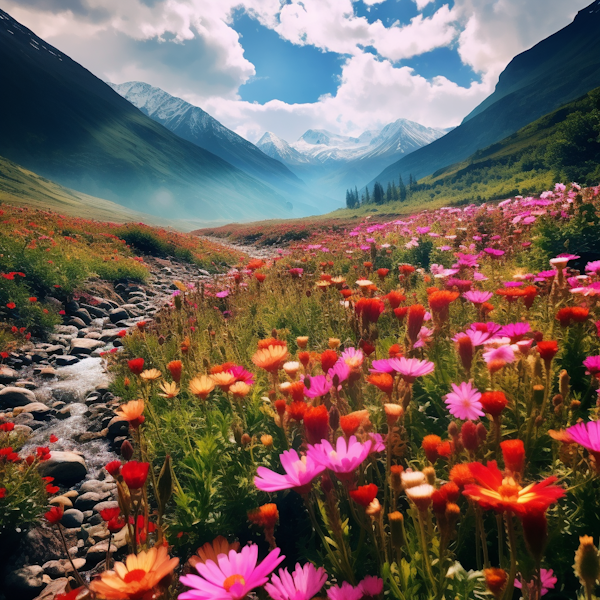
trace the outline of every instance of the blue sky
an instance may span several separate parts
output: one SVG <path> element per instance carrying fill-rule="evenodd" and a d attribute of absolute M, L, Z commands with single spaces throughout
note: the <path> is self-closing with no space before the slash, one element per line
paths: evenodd
<path fill-rule="evenodd" d="M 512 58 L 563 27 L 592 0 L 346 0 L 3 0 L 3 10 L 104 80 L 120 83 L 141 80 L 195 104 L 250 141 L 256 141 L 268 130 L 291 142 L 313 127 L 348 135 L 359 135 L 363 130 L 379 128 L 402 117 L 433 127 L 453 127 L 492 92 L 501 72 Z"/>

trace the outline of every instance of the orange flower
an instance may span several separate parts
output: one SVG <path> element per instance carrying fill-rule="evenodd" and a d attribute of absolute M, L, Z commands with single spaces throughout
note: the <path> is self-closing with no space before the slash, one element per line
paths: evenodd
<path fill-rule="evenodd" d="M 261 348 L 259 342 L 259 348 L 252 358 L 252 362 L 258 367 L 263 369 L 272 374 L 276 373 L 287 359 L 288 355 L 287 346 L 279 344 L 275 345 L 268 345 L 267 347 Z"/>
<path fill-rule="evenodd" d="M 213 391 L 215 387 L 215 383 L 212 378 L 206 375 L 203 375 L 194 377 L 189 383 L 189 391 L 194 395 L 205 400 L 209 394 Z"/>
<path fill-rule="evenodd" d="M 101 573 L 99 578 L 92 581 L 89 586 L 91 591 L 108 600 L 132 600 L 144 597 L 155 589 L 162 580 L 174 571 L 179 562 L 179 558 L 169 558 L 166 546 L 152 547 L 148 552 L 142 551 L 138 555 L 132 554 L 127 557 L 125 563 L 115 561 L 114 570 Z"/>
<path fill-rule="evenodd" d="M 508 581 L 508 576 L 505 570 L 498 568 L 488 568 L 484 570 L 484 574 L 487 588 L 492 594 L 497 600 L 502 597 Z"/>
<path fill-rule="evenodd" d="M 177 383 L 179 383 L 181 378 L 182 370 L 183 366 L 182 361 L 178 360 L 174 360 L 167 364 L 167 368 L 169 371 L 173 380 Z"/>
<path fill-rule="evenodd" d="M 367 418 L 368 421 L 368 410 L 362 410 L 360 411 L 356 411 L 340 417 L 340 427 L 344 433 L 347 438 L 354 434 Z"/>
<path fill-rule="evenodd" d="M 263 528 L 272 530 L 279 519 L 279 515 L 277 507 L 274 503 L 268 503 L 248 512 L 248 520 L 252 523 Z"/>
<path fill-rule="evenodd" d="M 392 376 L 387 373 L 373 373 L 366 378 L 367 382 L 371 383 L 377 387 L 383 392 L 390 397 L 392 393 L 394 381 Z"/>
<path fill-rule="evenodd" d="M 215 373 L 210 375 L 210 377 L 218 387 L 225 392 L 228 392 L 230 388 L 236 381 L 236 378 L 231 372 L 225 371 L 223 372 Z"/>
<path fill-rule="evenodd" d="M 408 313 L 407 335 L 412 344 L 416 341 L 419 333 L 422 326 L 426 311 L 423 306 L 419 304 L 409 306 Z"/>
<path fill-rule="evenodd" d="M 449 307 L 450 303 L 456 300 L 460 296 L 460 292 L 454 292 L 446 290 L 436 291 L 429 295 L 429 303 L 433 316 L 440 322 L 444 322 L 448 320 L 449 314 Z"/>
<path fill-rule="evenodd" d="M 497 391 L 489 391 L 483 393 L 480 399 L 483 410 L 495 418 L 499 417 L 502 412 L 507 406 L 508 402 L 503 392 Z"/>
<path fill-rule="evenodd" d="M 422 447 L 425 452 L 427 458 L 432 464 L 435 463 L 439 456 L 438 451 L 438 447 L 442 444 L 442 440 L 438 435 L 431 434 L 424 437 L 422 441 Z"/>
<path fill-rule="evenodd" d="M 469 464 L 469 469 L 478 484 L 466 484 L 463 494 L 476 502 L 485 510 L 492 509 L 498 512 L 510 511 L 520 516 L 530 513 L 536 513 L 545 512 L 549 506 L 564 496 L 563 488 L 554 484 L 556 477 L 550 477 L 541 482 L 522 487 L 511 477 L 503 477 L 495 461 L 491 461 L 485 466 L 477 462 Z"/>
<path fill-rule="evenodd" d="M 450 471 L 449 475 L 449 479 L 454 483 L 460 488 L 464 488 L 465 485 L 474 483 L 475 480 L 471 471 L 468 464 L 456 464 Z"/>
<path fill-rule="evenodd" d="M 322 369 L 324 373 L 328 373 L 328 372 L 336 363 L 338 359 L 338 356 L 335 350 L 325 350 L 320 356 L 320 360 Z"/>
<path fill-rule="evenodd" d="M 116 411 L 116 415 L 129 422 L 129 425 L 134 428 L 138 427 L 145 419 L 143 415 L 144 407 L 144 399 L 134 400 L 120 406 Z"/>
<path fill-rule="evenodd" d="M 287 342 L 272 337 L 263 340 L 259 340 L 257 345 L 259 349 L 265 349 L 271 346 L 278 346 L 285 347 Z"/>

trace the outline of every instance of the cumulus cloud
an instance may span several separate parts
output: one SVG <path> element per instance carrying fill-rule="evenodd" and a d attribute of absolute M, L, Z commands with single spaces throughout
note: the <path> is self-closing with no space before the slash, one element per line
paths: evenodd
<path fill-rule="evenodd" d="M 267 129 L 291 141 L 310 128 L 326 128 L 344 134 L 381 126 L 402 117 L 431 126 L 444 127 L 456 124 L 492 91 L 499 73 L 513 57 L 569 23 L 577 11 L 590 3 L 584 0 L 455 0 L 453 6 L 442 5 L 426 17 L 420 13 L 408 23 L 385 26 L 378 19 L 372 23 L 356 14 L 351 0 L 210 0 L 19 0 L 5 0 L 3 7 L 17 19 L 102 78 L 119 83 L 130 80 L 143 80 L 202 107 L 230 127 L 254 142 Z M 243 41 L 232 26 L 232 11 L 241 7 L 282 38 L 296 45 L 307 45 L 346 56 L 337 92 L 309 104 L 287 104 L 275 99 L 263 105 L 241 101 L 237 90 L 256 75 L 254 66 L 244 55 Z M 442 75 L 427 80 L 401 62 L 443 46 L 456 48 L 463 62 L 480 75 L 480 81 L 463 88 Z M 419 12 L 432 0 L 414 0 Z M 362 0 L 366 6 L 380 4 L 387 0 Z M 377 56 L 365 50 L 369 46 Z"/>

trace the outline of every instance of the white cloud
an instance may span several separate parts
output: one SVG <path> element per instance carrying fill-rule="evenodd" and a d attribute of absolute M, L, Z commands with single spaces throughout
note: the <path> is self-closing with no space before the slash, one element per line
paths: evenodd
<path fill-rule="evenodd" d="M 493 90 L 499 73 L 513 57 L 569 23 L 576 11 L 588 5 L 588 0 L 455 0 L 453 8 L 444 5 L 425 18 L 421 13 L 406 24 L 388 26 L 356 16 L 352 0 L 292 0 L 284 4 L 278 0 L 68 0 L 5 0 L 3 7 L 17 19 L 99 76 L 117 82 L 140 79 L 201 106 L 222 122 L 253 141 L 267 129 L 291 141 L 310 128 L 326 128 L 346 134 L 382 125 L 402 117 L 440 128 L 456 124 Z M 242 6 L 265 26 L 296 45 L 308 45 L 347 56 L 337 92 L 310 104 L 287 104 L 275 99 L 263 105 L 240 101 L 238 88 L 255 75 L 254 65 L 244 56 L 243 41 L 231 26 L 232 10 Z M 456 46 L 463 62 L 481 75 L 481 82 L 462 88 L 441 75 L 429 81 L 398 62 L 443 46 Z M 414 0 L 419 10 L 431 3 L 427 0 Z M 375 47 L 379 58 L 363 50 L 367 46 Z M 384 0 L 362 0 L 367 5 L 379 4 Z"/>

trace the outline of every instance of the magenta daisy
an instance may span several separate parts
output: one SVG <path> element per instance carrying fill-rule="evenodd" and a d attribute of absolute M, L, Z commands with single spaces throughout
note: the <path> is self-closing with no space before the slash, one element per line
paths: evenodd
<path fill-rule="evenodd" d="M 273 600 L 309 600 L 316 596 L 326 582 L 328 576 L 323 567 L 317 568 L 311 563 L 307 563 L 302 567 L 297 563 L 295 569 L 291 575 L 287 568 L 278 570 L 278 575 L 273 574 L 270 583 L 265 584 L 264 588 Z"/>
<path fill-rule="evenodd" d="M 433 372 L 435 367 L 434 363 L 426 360 L 421 360 L 414 358 L 409 358 L 402 357 L 389 360 L 393 365 L 394 370 L 399 373 L 404 380 L 409 383 L 413 383 L 416 379 L 418 377 L 427 375 Z"/>
<path fill-rule="evenodd" d="M 199 576 L 191 574 L 181 577 L 180 582 L 192 589 L 178 596 L 179 600 L 241 600 L 252 590 L 267 583 L 268 576 L 284 559 L 278 547 L 270 552 L 261 563 L 257 565 L 258 555 L 258 545 L 252 544 L 242 548 L 239 553 L 232 549 L 228 555 L 222 554 L 217 557 L 218 564 L 211 560 L 196 565 Z"/>
<path fill-rule="evenodd" d="M 281 463 L 286 473 L 285 475 L 278 474 L 265 467 L 260 466 L 257 470 L 257 475 L 254 480 L 256 487 L 262 491 L 269 492 L 274 492 L 287 489 L 294 489 L 300 493 L 304 493 L 310 490 L 311 483 L 315 477 L 324 471 L 326 467 L 317 462 L 309 455 L 300 458 L 294 449 L 288 451 L 284 451 L 280 456 Z"/>
<path fill-rule="evenodd" d="M 600 356 L 589 356 L 582 362 L 586 368 L 586 374 L 595 376 L 600 373 Z"/>
<path fill-rule="evenodd" d="M 593 452 L 600 452 L 600 421 L 590 421 L 586 423 L 581 422 L 566 429 L 566 431 L 576 443 Z"/>
<path fill-rule="evenodd" d="M 305 387 L 305 395 L 310 398 L 314 398 L 323 396 L 329 392 L 332 386 L 332 383 L 330 379 L 324 375 L 319 375 L 304 379 Z"/>
<path fill-rule="evenodd" d="M 343 582 L 341 586 L 331 586 L 327 591 L 328 600 L 360 600 L 363 596 L 363 591 L 358 587 L 353 586 L 347 582 Z"/>
<path fill-rule="evenodd" d="M 364 355 L 363 350 L 351 347 L 343 351 L 341 355 L 341 359 L 343 359 L 350 368 L 352 370 L 356 370 L 360 368 L 364 360 Z"/>
<path fill-rule="evenodd" d="M 380 595 L 383 591 L 383 581 L 381 578 L 374 576 L 367 576 L 356 586 L 362 591 L 364 596 L 368 598 L 374 598 Z"/>
<path fill-rule="evenodd" d="M 491 348 L 483 353 L 483 357 L 487 364 L 493 361 L 502 361 L 505 363 L 511 363 L 515 361 L 515 355 L 513 350 L 510 345 L 503 345 L 496 348 Z"/>
<path fill-rule="evenodd" d="M 328 468 L 342 478 L 351 475 L 356 469 L 367 457 L 371 449 L 373 443 L 370 439 L 364 443 L 358 442 L 355 436 L 351 436 L 347 443 L 344 437 L 337 438 L 335 450 L 327 440 L 323 440 L 318 444 L 308 446 L 307 458 L 313 459 L 314 463 L 321 465 L 324 468 Z"/>
<path fill-rule="evenodd" d="M 480 401 L 481 393 L 468 382 L 463 382 L 459 385 L 451 384 L 453 391 L 449 393 L 445 396 L 445 402 L 451 415 L 462 420 L 469 420 L 473 421 L 484 415 Z"/>
<path fill-rule="evenodd" d="M 520 322 L 506 325 L 501 329 L 498 335 L 501 337 L 506 337 L 510 338 L 510 343 L 513 344 L 522 339 L 526 334 L 530 332 L 531 328 L 530 324 L 527 322 Z"/>

